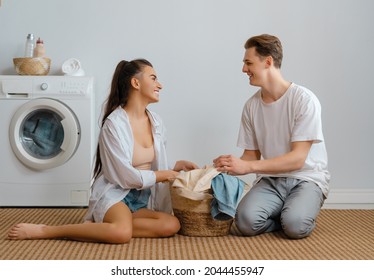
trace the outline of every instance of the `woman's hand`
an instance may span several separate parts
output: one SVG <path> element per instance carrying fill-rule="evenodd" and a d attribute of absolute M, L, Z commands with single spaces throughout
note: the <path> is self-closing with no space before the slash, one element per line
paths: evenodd
<path fill-rule="evenodd" d="M 184 171 L 188 171 L 200 168 L 194 163 L 189 161 L 183 160 L 179 160 L 181 161 L 177 161 L 173 170 L 178 172 L 183 170 Z"/>
<path fill-rule="evenodd" d="M 177 176 L 179 175 L 179 171 L 188 171 L 199 168 L 197 165 L 191 162 L 183 160 L 179 161 L 177 161 L 173 170 L 164 170 L 154 171 L 156 176 L 156 182 L 170 182 L 174 181 Z"/>
<path fill-rule="evenodd" d="M 162 182 L 171 182 L 175 180 L 175 179 L 179 174 L 180 173 L 173 170 L 160 170 L 158 171 L 154 171 L 156 176 L 156 181 L 157 183 Z"/>

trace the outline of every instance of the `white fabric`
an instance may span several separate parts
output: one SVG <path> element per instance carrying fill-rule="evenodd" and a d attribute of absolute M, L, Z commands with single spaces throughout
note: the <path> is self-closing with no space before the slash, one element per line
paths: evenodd
<path fill-rule="evenodd" d="M 313 144 L 302 169 L 288 173 L 276 174 L 271 176 L 284 177 L 291 177 L 313 181 L 320 187 L 326 197 L 328 196 L 330 175 L 327 169 L 327 154 L 322 131 L 321 110 L 320 104 L 316 96 L 309 90 L 293 83 L 282 97 L 273 103 L 267 104 L 263 102 L 260 90 L 247 101 L 243 110 L 241 124 L 237 143 L 238 147 L 248 150 L 259 150 L 264 159 L 270 159 L 284 154 L 290 152 L 291 147 L 290 143 L 298 141 L 309 141 L 313 140 Z M 262 174 L 257 174 L 256 182 L 263 176 L 269 176 Z"/>
<path fill-rule="evenodd" d="M 82 69 L 80 61 L 74 58 L 70 58 L 64 62 L 62 66 L 62 70 L 65 74 L 65 76 L 84 76 L 85 74 L 84 70 Z"/>
<path fill-rule="evenodd" d="M 217 176 L 217 175 L 221 173 L 211 166 L 207 166 L 201 169 L 196 169 L 186 172 L 180 173 L 173 182 L 172 187 L 176 188 L 176 192 L 181 196 L 194 200 L 202 200 L 214 197 L 207 191 L 211 189 L 211 183 L 213 178 Z"/>
<path fill-rule="evenodd" d="M 171 213 L 172 209 L 169 188 L 169 184 L 160 183 L 156 183 L 156 177 L 153 171 L 169 169 L 166 152 L 166 143 L 165 128 L 160 117 L 153 112 L 147 111 L 149 117 L 151 121 L 156 160 L 152 163 L 152 170 L 140 170 L 136 169 L 132 165 L 134 146 L 134 141 L 131 126 L 126 111 L 122 108 L 118 107 L 107 118 L 101 130 L 99 138 L 100 153 L 102 164 L 102 171 L 93 184 L 92 189 L 92 193 L 89 202 L 89 208 L 84 220 L 90 220 L 101 223 L 106 212 L 110 207 L 124 198 L 132 188 L 141 189 L 151 188 L 151 197 L 149 203 L 149 208 L 160 211 Z"/>

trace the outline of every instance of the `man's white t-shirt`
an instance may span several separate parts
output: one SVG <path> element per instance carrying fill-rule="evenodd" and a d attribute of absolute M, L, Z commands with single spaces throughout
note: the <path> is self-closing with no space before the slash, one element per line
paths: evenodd
<path fill-rule="evenodd" d="M 322 190 L 326 198 L 328 196 L 330 175 L 327 168 L 327 154 L 322 131 L 321 110 L 321 106 L 319 101 L 315 95 L 308 89 L 292 83 L 288 89 L 282 97 L 276 101 L 268 104 L 263 102 L 261 95 L 261 89 L 254 94 L 246 103 L 243 110 L 237 145 L 238 147 L 248 150 L 259 150 L 264 159 L 269 159 L 286 154 L 291 151 L 291 142 L 302 141 L 313 141 L 313 144 L 302 169 L 287 173 L 273 174 L 270 176 L 279 177 L 292 177 L 315 182 Z M 270 175 L 262 174 L 258 174 L 255 183 L 262 177 Z"/>

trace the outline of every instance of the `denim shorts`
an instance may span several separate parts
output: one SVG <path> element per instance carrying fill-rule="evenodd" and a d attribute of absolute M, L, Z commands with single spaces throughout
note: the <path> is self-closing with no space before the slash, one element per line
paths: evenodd
<path fill-rule="evenodd" d="M 123 202 L 128 206 L 131 212 L 135 212 L 142 208 L 147 208 L 148 203 L 151 192 L 151 190 L 149 189 L 138 190 L 136 189 L 132 189 L 126 196 L 122 201 Z"/>

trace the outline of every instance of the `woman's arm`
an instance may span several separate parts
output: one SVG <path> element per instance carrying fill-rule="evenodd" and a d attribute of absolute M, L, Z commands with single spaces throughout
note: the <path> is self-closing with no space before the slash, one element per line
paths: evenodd
<path fill-rule="evenodd" d="M 158 171 L 154 171 L 154 172 L 156 176 L 156 183 L 163 182 L 172 181 L 178 176 L 179 172 L 172 170 L 160 170 Z"/>

